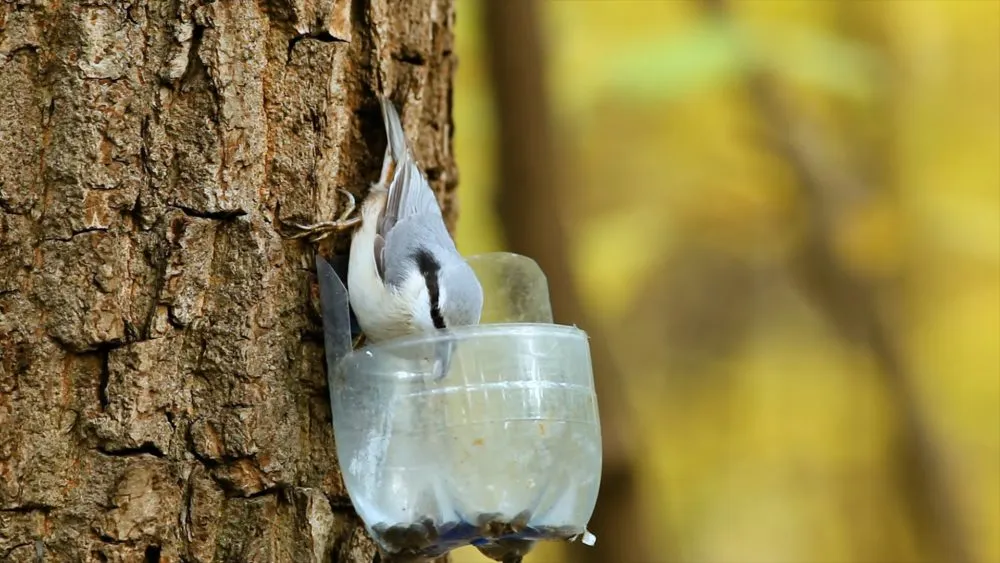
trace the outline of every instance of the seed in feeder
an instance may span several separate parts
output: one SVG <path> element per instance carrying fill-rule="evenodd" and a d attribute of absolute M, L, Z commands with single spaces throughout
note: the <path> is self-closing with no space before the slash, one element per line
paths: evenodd
<path fill-rule="evenodd" d="M 535 542 L 530 540 L 516 539 L 499 539 L 495 541 L 478 547 L 477 548 L 482 554 L 489 558 L 502 563 L 520 563 L 525 555 L 533 548 Z"/>
<path fill-rule="evenodd" d="M 579 528 L 574 526 L 564 526 L 560 527 L 549 528 L 551 534 L 555 537 L 566 539 L 579 535 L 584 531 Z"/>
<path fill-rule="evenodd" d="M 396 563 L 415 563 L 438 557 L 454 549 L 468 544 L 477 539 L 487 540 L 486 544 L 478 546 L 483 553 L 496 560 L 506 563 L 513 563 L 529 551 L 535 542 L 542 539 L 557 540 L 571 540 L 583 532 L 576 526 L 553 527 L 549 526 L 532 527 L 528 525 L 532 515 L 526 509 L 509 520 L 499 513 L 485 513 L 474 519 L 475 523 L 454 521 L 437 524 L 431 517 L 423 517 L 410 524 L 397 524 L 390 526 L 386 523 L 375 524 L 372 528 L 387 556 L 387 560 Z"/>
<path fill-rule="evenodd" d="M 439 531 L 434 522 L 430 517 L 424 517 L 418 521 L 425 533 L 425 537 L 432 543 L 438 540 L 439 536 Z"/>
<path fill-rule="evenodd" d="M 524 510 L 516 515 L 510 522 L 510 528 L 515 533 L 519 533 L 526 528 L 531 517 L 531 512 L 528 510 Z"/>
<path fill-rule="evenodd" d="M 502 515 L 498 513 L 490 513 L 486 514 L 481 514 L 477 519 L 477 526 L 481 535 L 488 537 L 496 537 L 502 535 L 507 523 L 502 519 Z"/>
<path fill-rule="evenodd" d="M 420 523 L 406 525 L 400 524 L 391 526 L 381 523 L 373 527 L 373 531 L 379 536 L 389 552 L 396 554 L 411 550 L 419 550 L 429 546 L 433 543 L 429 537 L 428 530 Z"/>

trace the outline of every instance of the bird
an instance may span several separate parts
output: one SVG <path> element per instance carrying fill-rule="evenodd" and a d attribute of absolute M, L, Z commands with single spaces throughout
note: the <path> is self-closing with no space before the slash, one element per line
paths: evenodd
<path fill-rule="evenodd" d="M 380 178 L 369 190 L 361 205 L 360 213 L 352 217 L 355 207 L 354 197 L 345 190 L 338 190 L 349 198 L 347 208 L 336 220 L 306 226 L 294 224 L 301 232 L 292 238 L 307 236 L 315 242 L 337 231 L 353 228 L 347 275 L 348 294 L 351 307 L 368 343 L 375 343 L 400 337 L 477 324 L 480 320 L 483 306 L 483 289 L 473 269 L 459 252 L 445 225 L 442 213 L 430 184 L 417 162 L 409 144 L 399 115 L 389 98 L 383 95 L 378 97 L 388 140 Z"/>

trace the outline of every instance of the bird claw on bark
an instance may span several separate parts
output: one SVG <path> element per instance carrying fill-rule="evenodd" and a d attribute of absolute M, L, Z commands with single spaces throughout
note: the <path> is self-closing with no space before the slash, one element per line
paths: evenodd
<path fill-rule="evenodd" d="M 286 237 L 291 239 L 306 238 L 311 242 L 318 242 L 335 233 L 352 228 L 361 222 L 360 214 L 350 217 L 356 210 L 356 200 L 354 195 L 345 189 L 339 188 L 336 190 L 347 198 L 347 206 L 337 219 L 332 221 L 324 221 L 309 225 L 302 225 L 294 223 L 289 224 L 300 232 Z"/>

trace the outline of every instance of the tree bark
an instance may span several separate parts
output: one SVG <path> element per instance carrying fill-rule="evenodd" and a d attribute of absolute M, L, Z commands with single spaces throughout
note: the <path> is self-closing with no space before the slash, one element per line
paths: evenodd
<path fill-rule="evenodd" d="M 422 162 L 452 221 L 450 200 L 457 178 L 451 151 L 451 111 L 453 6 L 451 0 L 314 0 L 93 2 L 38 0 L 3 3 L 0 9 L 0 561 L 371 561 L 375 550 L 352 510 L 335 460 L 312 253 L 308 243 L 284 239 L 285 224 L 331 219 L 338 209 L 336 187 L 346 187 L 359 197 L 378 173 L 385 144 L 376 92 L 392 93 Z M 346 235 L 323 250 L 345 247 Z"/>

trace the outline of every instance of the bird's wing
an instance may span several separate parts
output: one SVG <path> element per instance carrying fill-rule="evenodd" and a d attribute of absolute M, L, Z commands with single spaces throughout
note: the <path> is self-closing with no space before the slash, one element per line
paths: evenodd
<path fill-rule="evenodd" d="M 428 214 L 441 215 L 440 207 L 430 186 L 422 171 L 417 165 L 409 148 L 400 118 L 394 106 L 386 97 L 379 97 L 388 140 L 388 148 L 386 158 L 392 158 L 393 164 L 388 181 L 388 199 L 384 210 L 379 220 L 377 231 L 382 237 L 386 237 L 396 224 L 412 216 Z"/>
<path fill-rule="evenodd" d="M 380 279 L 385 283 L 385 249 L 386 239 L 380 234 L 376 234 L 374 242 L 374 253 L 376 269 Z"/>
<path fill-rule="evenodd" d="M 446 253 L 458 253 L 454 243 L 447 231 L 440 213 L 434 214 L 412 215 L 399 221 L 387 235 L 381 253 L 376 249 L 376 257 L 381 254 L 383 263 L 382 270 L 384 283 L 390 287 L 400 287 L 405 281 L 406 277 L 415 271 L 414 262 L 419 251 L 431 252 L 434 256 L 440 256 Z"/>

